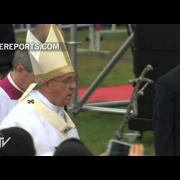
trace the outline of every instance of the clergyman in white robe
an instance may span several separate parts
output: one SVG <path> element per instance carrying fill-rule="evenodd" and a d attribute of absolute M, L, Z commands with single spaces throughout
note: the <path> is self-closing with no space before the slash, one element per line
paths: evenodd
<path fill-rule="evenodd" d="M 17 101 L 21 96 L 23 94 L 23 90 L 22 90 L 15 84 L 10 75 L 10 72 L 4 79 L 0 80 L 0 124 L 7 115 L 14 107 L 17 103 Z"/>
<path fill-rule="evenodd" d="M 29 132 L 32 136 L 34 141 L 34 145 L 36 150 L 36 155 L 39 156 L 46 154 L 53 155 L 54 152 L 56 147 L 63 141 L 67 138 L 79 138 L 79 136 L 76 128 L 73 128 L 69 130 L 66 134 L 66 136 L 57 129 L 38 112 L 34 109 L 23 103 L 19 103 L 8 115 L 0 126 L 0 129 L 12 127 L 19 127 L 24 129 Z M 35 90 L 30 93 L 31 96 L 36 98 L 38 99 L 50 109 L 56 113 L 60 116 L 62 116 L 62 113 L 66 113 L 65 112 L 63 107 L 61 108 L 54 105 L 44 96 L 39 92 L 39 91 Z M 69 117 L 67 113 L 65 114 Z"/>

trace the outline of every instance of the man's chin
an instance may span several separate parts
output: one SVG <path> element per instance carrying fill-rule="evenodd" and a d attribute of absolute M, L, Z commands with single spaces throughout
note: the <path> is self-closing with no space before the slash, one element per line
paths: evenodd
<path fill-rule="evenodd" d="M 69 100 L 65 102 L 64 105 L 65 106 L 67 106 L 71 105 L 71 100 L 70 102 Z"/>

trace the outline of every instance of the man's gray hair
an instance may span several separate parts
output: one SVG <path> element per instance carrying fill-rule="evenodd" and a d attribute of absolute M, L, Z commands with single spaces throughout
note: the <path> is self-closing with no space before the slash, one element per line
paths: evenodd
<path fill-rule="evenodd" d="M 32 65 L 30 59 L 29 53 L 28 50 L 18 50 L 20 49 L 16 50 L 13 61 L 13 66 L 14 70 L 18 65 L 23 65 L 28 72 L 33 72 Z"/>

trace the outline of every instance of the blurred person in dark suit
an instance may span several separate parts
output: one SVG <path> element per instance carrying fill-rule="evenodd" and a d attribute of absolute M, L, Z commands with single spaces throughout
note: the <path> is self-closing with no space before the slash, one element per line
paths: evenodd
<path fill-rule="evenodd" d="M 12 68 L 12 62 L 14 54 L 14 51 L 6 50 L 0 50 L 0 72 L 2 76 L 5 76 Z M 7 44 L 11 43 L 15 43 L 15 36 L 13 26 L 12 24 L 0 24 L 0 43 L 9 43 Z"/>
<path fill-rule="evenodd" d="M 156 155 L 161 156 L 169 156 L 180 155 L 180 65 L 179 65 L 175 67 L 175 68 L 171 70 L 166 74 L 159 78 L 159 79 L 156 85 L 156 93 L 154 103 L 154 112 L 153 117 L 154 127 L 155 149 Z"/>

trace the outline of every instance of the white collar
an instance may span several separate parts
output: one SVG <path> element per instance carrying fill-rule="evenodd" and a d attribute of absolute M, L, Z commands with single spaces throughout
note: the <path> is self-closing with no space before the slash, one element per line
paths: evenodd
<path fill-rule="evenodd" d="M 43 103 L 47 106 L 52 110 L 57 113 L 58 113 L 64 110 L 64 107 L 60 107 L 53 104 L 42 94 L 37 90 L 34 90 L 29 94 L 36 97 Z"/>
<path fill-rule="evenodd" d="M 24 93 L 24 91 L 17 86 L 11 77 L 10 73 L 11 75 L 11 71 L 7 76 L 7 77 L 9 81 L 14 87 L 15 88 L 21 92 Z"/>

